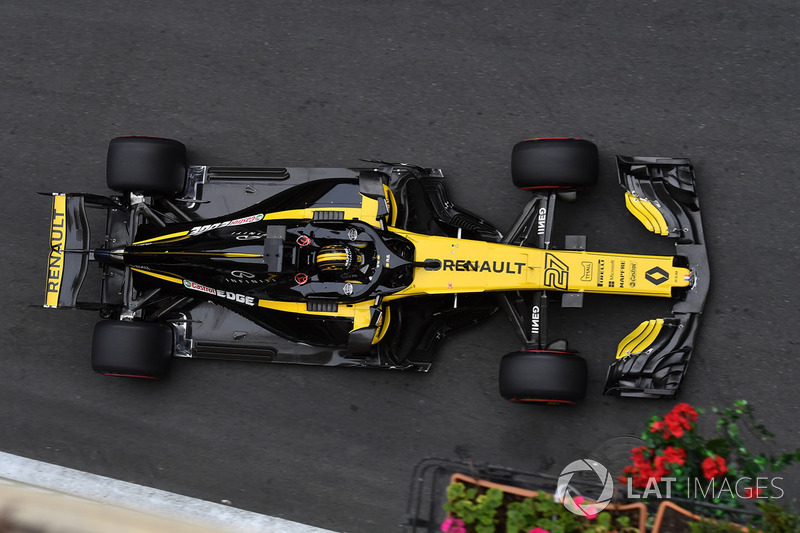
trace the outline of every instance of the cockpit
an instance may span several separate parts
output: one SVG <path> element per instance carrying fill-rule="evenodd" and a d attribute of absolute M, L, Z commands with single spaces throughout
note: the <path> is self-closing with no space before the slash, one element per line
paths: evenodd
<path fill-rule="evenodd" d="M 398 291 L 409 285 L 413 279 L 414 257 L 413 245 L 402 237 L 358 221 L 311 222 L 296 226 L 267 225 L 264 241 L 264 260 L 268 272 L 274 275 L 275 285 L 269 289 L 281 289 L 273 297 L 318 298 L 345 300 L 362 300 Z"/>

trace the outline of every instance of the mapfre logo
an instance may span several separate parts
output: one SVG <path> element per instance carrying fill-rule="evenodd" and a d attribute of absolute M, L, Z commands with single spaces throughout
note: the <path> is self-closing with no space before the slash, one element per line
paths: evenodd
<path fill-rule="evenodd" d="M 569 464 L 562 470 L 557 483 L 556 497 L 560 500 L 566 509 L 579 516 L 592 517 L 606 508 L 611 501 L 614 491 L 614 486 L 612 476 L 604 466 L 598 462 L 590 459 L 580 459 Z M 600 495 L 593 503 L 583 503 L 583 498 L 574 499 L 570 491 L 570 484 L 574 475 L 583 472 L 593 472 L 598 478 L 603 487 Z"/>

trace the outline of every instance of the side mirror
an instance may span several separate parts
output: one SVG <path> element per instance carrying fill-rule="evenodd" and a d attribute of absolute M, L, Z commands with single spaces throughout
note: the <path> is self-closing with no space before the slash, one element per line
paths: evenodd
<path fill-rule="evenodd" d="M 359 185 L 361 194 L 372 199 L 385 198 L 385 195 L 383 186 L 387 177 L 384 173 L 376 171 L 370 171 L 368 170 L 359 172 Z"/>

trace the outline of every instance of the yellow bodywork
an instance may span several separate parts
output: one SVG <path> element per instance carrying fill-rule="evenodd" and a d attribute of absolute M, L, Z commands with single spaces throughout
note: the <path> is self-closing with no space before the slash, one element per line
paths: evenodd
<path fill-rule="evenodd" d="M 332 207 L 328 208 L 312 207 L 303 209 L 291 210 L 264 214 L 264 220 L 286 220 L 290 219 L 303 220 L 310 220 L 314 218 L 315 213 L 336 212 L 342 212 L 344 220 L 359 220 L 370 224 L 379 228 L 378 215 L 380 204 L 384 199 L 373 199 L 362 195 L 362 203 L 360 207 Z M 394 224 L 397 216 L 394 197 L 390 189 L 384 185 L 385 198 L 386 206 L 389 211 L 388 220 L 390 224 Z"/>
<path fill-rule="evenodd" d="M 639 353 L 647 349 L 653 343 L 660 333 L 664 323 L 664 319 L 653 319 L 642 323 L 619 343 L 616 355 L 617 359 L 623 358 L 633 354 Z"/>
<path fill-rule="evenodd" d="M 637 197 L 627 191 L 625 194 L 626 207 L 649 231 L 664 236 L 669 235 L 669 228 L 665 219 L 661 212 L 648 200 Z"/>
<path fill-rule="evenodd" d="M 692 278 L 690 269 L 673 266 L 673 257 L 604 253 L 568 250 L 547 250 L 480 241 L 425 235 L 390 227 L 396 220 L 396 205 L 391 191 L 385 186 L 389 226 L 387 230 L 404 237 L 414 245 L 416 262 L 439 261 L 439 267 L 415 267 L 413 281 L 408 287 L 384 298 L 384 304 L 406 297 L 445 294 L 537 290 L 670 297 L 674 288 L 688 287 Z M 308 310 L 307 303 L 253 299 L 253 304 L 263 308 L 286 313 L 326 316 L 353 319 L 353 330 L 369 326 L 373 299 L 351 303 L 339 303 L 335 311 Z M 379 213 L 381 199 L 362 197 L 362 206 L 358 208 L 312 208 L 264 214 L 263 220 L 312 220 L 318 211 L 344 211 L 344 220 L 360 220 L 380 228 Z M 642 324 L 619 345 L 618 358 L 651 343 L 660 330 L 663 321 L 652 321 Z M 666 224 L 657 209 L 648 202 L 631 196 L 628 200 L 634 214 L 654 232 L 665 234 Z M 372 343 L 380 342 L 390 323 L 389 308 L 384 305 L 384 311 Z M 136 272 L 176 283 L 188 282 L 168 274 L 133 268 Z M 167 242 L 188 237 L 185 231 L 134 243 Z"/>
<path fill-rule="evenodd" d="M 48 259 L 45 302 L 44 307 L 58 307 L 58 303 L 63 275 L 66 239 L 66 194 L 55 194 L 53 200 L 51 219 L 50 252 Z"/>
<path fill-rule="evenodd" d="M 370 326 L 372 300 L 349 304 L 340 303 L 336 311 L 327 312 L 325 311 L 307 311 L 307 302 L 289 302 L 269 300 L 258 300 L 257 306 L 267 309 L 295 314 L 306 314 L 342 318 L 349 318 L 353 320 L 353 331 Z M 373 339 L 372 343 L 376 344 L 382 339 L 388 328 L 390 320 L 390 313 L 387 307 L 383 316 L 377 323 L 378 328 Z"/>
<path fill-rule="evenodd" d="M 387 300 L 416 295 L 497 291 L 538 290 L 671 297 L 673 288 L 686 287 L 692 282 L 690 269 L 673 266 L 673 257 L 604 253 L 564 250 L 546 250 L 501 244 L 424 235 L 393 229 L 394 232 L 407 238 L 415 245 L 415 261 L 437 260 L 442 264 L 437 270 L 416 267 L 413 283 L 403 290 L 390 296 Z"/>

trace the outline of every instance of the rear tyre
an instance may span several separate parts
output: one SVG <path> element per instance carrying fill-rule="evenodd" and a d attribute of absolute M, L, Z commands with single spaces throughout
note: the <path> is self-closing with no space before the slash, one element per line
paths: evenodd
<path fill-rule="evenodd" d="M 112 140 L 109 145 L 107 160 L 107 184 L 110 189 L 120 192 L 131 192 L 148 196 L 157 195 L 167 197 L 174 197 L 183 191 L 186 182 L 187 166 L 186 147 L 176 140 L 148 137 L 119 137 Z"/>
<path fill-rule="evenodd" d="M 511 402 L 525 402 L 551 404 L 573 404 L 585 398 L 588 378 L 588 369 L 586 360 L 575 352 L 535 350 L 509 353 L 502 358 L 500 368 L 499 381 L 500 395 Z"/>
<path fill-rule="evenodd" d="M 167 373 L 174 349 L 174 337 L 172 328 L 164 323 L 103 320 L 95 325 L 92 348 L 92 367 L 96 372 L 106 375 L 154 379 L 163 378 Z"/>
<path fill-rule="evenodd" d="M 567 138 L 550 138 L 546 139 L 533 139 L 517 142 L 512 151 L 511 169 L 513 184 L 522 189 L 586 189 L 595 185 L 598 179 L 599 156 L 596 145 L 588 140 Z"/>

